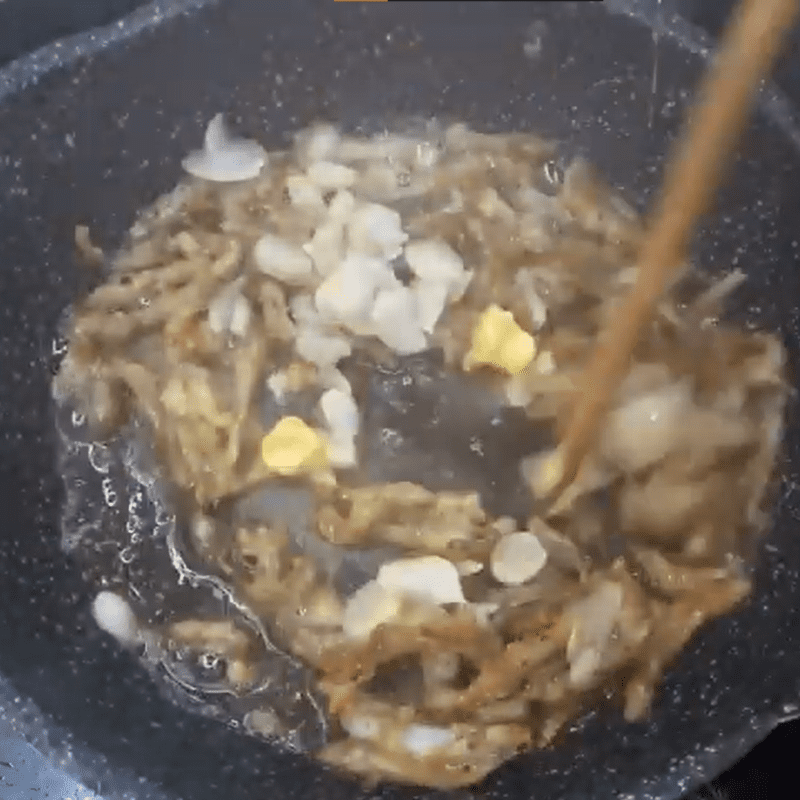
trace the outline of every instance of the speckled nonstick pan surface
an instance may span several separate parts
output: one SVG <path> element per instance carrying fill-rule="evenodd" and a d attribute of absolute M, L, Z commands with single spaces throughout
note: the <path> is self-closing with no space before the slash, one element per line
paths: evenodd
<path fill-rule="evenodd" d="M 47 48 L 0 71 L 0 503 L 0 697 L 5 715 L 71 772 L 108 797 L 184 800 L 430 798 L 442 794 L 389 786 L 369 792 L 299 756 L 280 755 L 224 726 L 190 714 L 164 701 L 139 664 L 98 631 L 88 612 L 90 592 L 60 549 L 58 523 L 61 494 L 48 389 L 56 324 L 82 282 L 71 251 L 74 225 L 87 223 L 106 247 L 118 242 L 136 210 L 176 183 L 183 154 L 199 144 L 206 121 L 218 111 L 228 111 L 240 131 L 276 147 L 287 133 L 320 117 L 370 129 L 416 114 L 444 114 L 490 130 L 529 127 L 563 140 L 565 155 L 583 151 L 641 208 L 658 182 L 663 159 L 703 64 L 703 41 L 669 13 L 669 2 L 547 3 L 360 3 L 172 0 L 147 6 L 119 25 Z M 797 713 L 800 688 L 800 428 L 792 403 L 772 527 L 761 548 L 755 595 L 748 608 L 704 628 L 668 674 L 649 723 L 628 725 L 615 713 L 590 715 L 554 750 L 522 756 L 458 798 L 673 798 L 726 768 L 782 720 Z M 797 260 L 800 219 L 800 134 L 780 97 L 768 92 L 716 214 L 703 229 L 696 251 L 713 272 L 737 264 L 751 277 L 730 308 L 733 316 L 783 332 L 795 374 L 800 350 L 800 278 Z"/>

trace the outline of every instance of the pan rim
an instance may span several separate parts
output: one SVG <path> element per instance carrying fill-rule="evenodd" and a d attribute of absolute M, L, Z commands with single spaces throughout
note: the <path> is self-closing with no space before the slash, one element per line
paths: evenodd
<path fill-rule="evenodd" d="M 124 43 L 169 20 L 218 5 L 222 0 L 152 0 L 114 22 L 55 40 L 0 67 L 0 105 L 35 85 L 52 71 L 68 66 L 79 58 L 90 57 L 106 50 L 109 46 Z M 676 9 L 674 0 L 590 0 L 596 5 L 602 5 L 609 14 L 632 17 L 653 30 L 654 35 L 673 39 L 684 49 L 707 60 L 713 55 L 714 38 L 702 29 L 686 20 Z M 796 148 L 800 151 L 800 109 L 796 109 L 784 91 L 770 81 L 765 81 L 759 92 L 759 109 L 783 132 Z"/>
<path fill-rule="evenodd" d="M 74 34 L 59 38 L 11 61 L 0 69 L 0 105 L 17 95 L 35 86 L 52 71 L 69 66 L 79 59 L 93 56 L 106 50 L 110 46 L 124 43 L 163 23 L 180 16 L 196 13 L 204 8 L 217 5 L 221 0 L 152 0 L 114 22 Z"/>
<path fill-rule="evenodd" d="M 67 67 L 79 59 L 100 54 L 111 46 L 128 42 L 165 22 L 180 16 L 193 14 L 220 4 L 220 0 L 155 0 L 110 25 L 60 39 L 10 63 L 0 70 L 0 112 L 4 103 L 35 86 L 51 72 Z M 77 755 L 71 749 L 71 733 L 54 725 L 48 725 L 47 718 L 39 712 L 22 725 L 27 737 L 55 761 L 61 761 L 61 753 L 72 753 L 68 770 L 78 778 L 82 773 L 101 774 L 109 767 L 101 753 L 81 746 Z M 771 84 L 765 84 L 761 94 L 761 110 L 800 151 L 800 125 L 788 99 L 783 92 Z M 663 26 L 662 33 L 675 39 L 692 53 L 708 59 L 712 42 L 711 37 L 676 15 L 671 22 L 681 19 L 680 31 Z M 657 0 L 604 0 L 609 12 L 633 17 L 652 29 Z M 788 718 L 772 712 L 751 723 L 751 746 L 763 738 L 779 723 Z M 0 712 L 15 709 L 9 702 L 14 700 L 13 689 L 0 674 Z M 142 800 L 167 797 L 152 784 L 137 782 L 136 789 Z M 672 14 L 672 0 L 663 0 L 662 14 Z M 37 707 L 29 700 L 24 703 L 24 709 Z M 4 683 L 11 690 L 5 692 Z"/>

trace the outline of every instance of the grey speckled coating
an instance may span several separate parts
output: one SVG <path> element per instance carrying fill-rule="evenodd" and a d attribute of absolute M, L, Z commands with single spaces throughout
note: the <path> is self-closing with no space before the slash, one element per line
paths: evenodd
<path fill-rule="evenodd" d="M 241 131 L 276 147 L 287 132 L 322 117 L 372 129 L 413 114 L 446 114 L 488 129 L 531 127 L 563 140 L 565 153 L 585 152 L 641 207 L 657 184 L 663 159 L 702 64 L 703 47 L 688 28 L 654 41 L 649 27 L 630 15 L 612 15 L 598 3 L 461 3 L 335 4 L 329 0 L 174 2 L 144 8 L 120 26 L 46 49 L 0 73 L 0 271 L 0 615 L 0 699 L 8 717 L 92 789 L 99 784 L 105 797 L 144 800 L 353 800 L 445 797 L 440 793 L 387 787 L 369 793 L 300 757 L 281 756 L 209 720 L 199 719 L 164 702 L 137 664 L 98 631 L 88 615 L 88 591 L 58 548 L 59 477 L 54 472 L 52 425 L 47 390 L 56 322 L 84 281 L 72 260 L 73 225 L 88 222 L 104 245 L 118 241 L 136 209 L 175 184 L 181 156 L 200 143 L 205 122 L 217 111 L 232 112 Z M 761 549 L 756 594 L 749 608 L 707 627 L 673 666 L 649 723 L 626 726 L 615 713 L 591 714 L 557 749 L 521 757 L 489 777 L 476 791 L 452 793 L 455 798 L 578 800 L 669 800 L 721 771 L 798 708 L 800 633 L 800 428 L 792 406 L 773 527 Z M 730 308 L 733 316 L 783 332 L 796 375 L 800 345 L 798 248 L 800 165 L 791 118 L 768 103 L 745 142 L 733 179 L 699 239 L 697 251 L 712 272 L 739 264 L 751 277 Z M 640 0 L 627 8 L 650 14 L 654 5 Z"/>
<path fill-rule="evenodd" d="M 0 103 L 7 96 L 15 94 L 35 84 L 40 78 L 53 70 L 73 63 L 76 59 L 89 57 L 108 47 L 121 45 L 125 41 L 176 17 L 219 2 L 219 0 L 157 0 L 137 9 L 123 19 L 108 25 L 61 39 L 13 62 L 0 71 Z"/>

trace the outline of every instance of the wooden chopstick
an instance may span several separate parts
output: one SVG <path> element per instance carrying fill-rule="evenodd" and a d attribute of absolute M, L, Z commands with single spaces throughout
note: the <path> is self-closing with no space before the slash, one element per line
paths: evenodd
<path fill-rule="evenodd" d="M 584 375 L 580 395 L 554 461 L 548 463 L 548 476 L 535 481 L 538 489 L 552 501 L 574 480 L 584 454 L 593 444 L 602 419 L 619 384 L 628 371 L 632 353 L 645 326 L 652 320 L 656 305 L 668 283 L 682 263 L 695 226 L 712 201 L 726 165 L 748 121 L 760 82 L 768 75 L 785 35 L 798 16 L 800 0 L 742 0 L 700 85 L 692 113 L 667 168 L 664 185 L 639 255 L 639 273 L 637 282 L 618 313 L 599 338 Z"/>

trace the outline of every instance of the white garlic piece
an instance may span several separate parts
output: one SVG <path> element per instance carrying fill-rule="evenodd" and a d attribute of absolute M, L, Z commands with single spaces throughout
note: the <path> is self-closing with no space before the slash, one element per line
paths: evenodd
<path fill-rule="evenodd" d="M 401 254 L 403 245 L 408 239 L 408 234 L 403 231 L 400 214 L 391 208 L 375 203 L 365 203 L 355 209 L 348 226 L 348 241 L 352 251 L 391 260 Z"/>
<path fill-rule="evenodd" d="M 205 135 L 203 149 L 190 152 L 181 162 L 184 170 L 195 177 L 216 182 L 235 182 L 253 179 L 258 176 L 268 160 L 267 152 L 257 141 L 234 137 L 228 131 L 222 114 L 217 114 L 208 124 Z"/>
<path fill-rule="evenodd" d="M 458 572 L 454 564 L 439 556 L 423 556 L 400 559 L 385 563 L 380 568 L 376 579 L 378 584 L 388 590 L 408 595 L 417 599 L 437 605 L 466 602 L 463 593 Z"/>
<path fill-rule="evenodd" d="M 92 605 L 92 613 L 99 627 L 116 638 L 120 642 L 126 644 L 133 644 L 139 640 L 139 629 L 138 622 L 130 606 L 122 597 L 115 593 L 107 591 L 101 591 L 96 597 Z"/>
<path fill-rule="evenodd" d="M 378 289 L 391 289 L 401 285 L 394 275 L 388 264 L 379 259 L 359 254 L 349 254 L 341 264 L 318 288 L 315 294 L 315 302 L 317 310 L 323 319 L 332 322 L 342 323 L 355 330 L 369 322 Z"/>
<path fill-rule="evenodd" d="M 338 189 L 347 189 L 355 183 L 357 173 L 353 168 L 327 161 L 319 161 L 310 165 L 307 171 L 308 178 L 322 190 L 327 191 Z"/>
<path fill-rule="evenodd" d="M 432 283 L 439 283 L 455 287 L 463 281 L 465 272 L 463 259 L 443 240 L 435 239 L 423 239 L 409 242 L 405 247 L 404 254 L 410 268 L 415 275 L 424 281 Z"/>
<path fill-rule="evenodd" d="M 434 751 L 448 746 L 455 742 L 455 734 L 449 728 L 417 723 L 408 726 L 403 733 L 402 738 L 404 747 L 418 757 L 423 757 Z"/>
<path fill-rule="evenodd" d="M 313 266 L 311 257 L 300 247 L 273 234 L 265 234 L 256 243 L 253 250 L 253 258 L 258 269 L 262 272 L 281 281 L 289 283 L 297 282 L 303 283 L 308 276 L 312 274 Z"/>
<path fill-rule="evenodd" d="M 498 581 L 507 585 L 520 585 L 534 577 L 544 566 L 547 560 L 547 553 L 534 533 L 526 531 L 520 531 L 503 536 L 495 546 L 491 554 L 490 563 L 492 573 Z"/>
<path fill-rule="evenodd" d="M 416 296 L 417 313 L 422 330 L 427 333 L 432 333 L 442 314 L 446 305 L 450 291 L 446 283 L 427 282 L 419 280 L 413 288 Z"/>
<path fill-rule="evenodd" d="M 389 348 L 403 355 L 419 352 L 427 347 L 427 340 L 419 320 L 415 293 L 407 287 L 399 286 L 378 292 L 372 310 L 371 319 L 375 327 L 376 334 Z"/>
<path fill-rule="evenodd" d="M 393 619 L 399 614 L 401 607 L 401 599 L 398 594 L 382 586 L 373 580 L 369 582 L 356 591 L 348 600 L 344 610 L 343 621 L 343 629 L 346 636 L 356 639 L 362 639 L 367 638 L 377 626 Z"/>
<path fill-rule="evenodd" d="M 335 366 L 338 361 L 350 355 L 352 348 L 351 344 L 345 337 L 334 334 L 328 334 L 313 326 L 299 327 L 295 342 L 295 348 L 297 353 L 301 358 L 322 368 Z"/>
<path fill-rule="evenodd" d="M 357 405 L 351 394 L 337 389 L 330 389 L 324 392 L 320 400 L 320 408 L 327 424 L 330 429 L 339 431 L 344 435 L 354 436 L 358 432 L 359 422 L 359 414 Z"/>
<path fill-rule="evenodd" d="M 321 189 L 305 175 L 291 175 L 286 180 L 286 188 L 292 205 L 309 210 L 316 211 L 323 211 L 325 207 Z"/>

